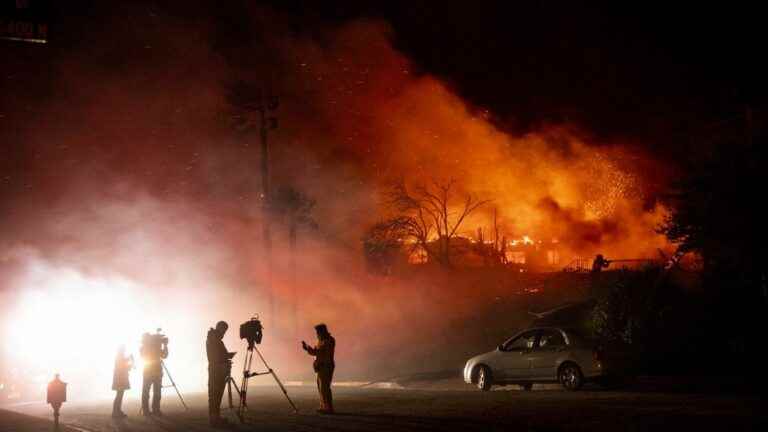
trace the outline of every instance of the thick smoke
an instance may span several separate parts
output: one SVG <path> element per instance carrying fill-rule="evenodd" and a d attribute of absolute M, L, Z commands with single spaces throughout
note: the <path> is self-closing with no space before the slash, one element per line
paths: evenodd
<path fill-rule="evenodd" d="M 506 134 L 493 125 L 490 113 L 480 108 L 468 106 L 443 83 L 428 75 L 416 74 L 409 61 L 390 47 L 388 27 L 382 23 L 356 22 L 333 31 L 324 45 L 311 42 L 294 42 L 285 49 L 299 73 L 283 85 L 288 88 L 310 88 L 308 94 L 334 140 L 327 143 L 324 155 L 363 183 L 379 191 L 401 176 L 413 183 L 427 183 L 433 180 L 455 179 L 464 192 L 493 202 L 465 225 L 465 234 L 470 235 L 479 227 L 490 228 L 492 211 L 497 209 L 509 237 L 530 236 L 539 239 L 561 238 L 576 253 L 588 256 L 598 251 L 639 258 L 656 255 L 656 248 L 667 245 L 662 237 L 655 234 L 653 228 L 662 218 L 664 209 L 654 207 L 645 178 L 659 174 L 640 171 L 650 166 L 651 159 L 636 147 L 620 143 L 591 142 L 589 135 L 573 125 L 554 125 L 519 136 Z M 373 217 L 387 213 L 380 200 Z"/>
<path fill-rule="evenodd" d="M 422 365 L 405 365 L 419 345 L 444 331 L 445 323 L 470 317 L 473 300 L 505 294 L 505 285 L 454 287 L 445 275 L 404 283 L 365 274 L 359 241 L 365 227 L 388 214 L 380 194 L 393 180 L 403 177 L 412 182 L 454 178 L 462 191 L 493 202 L 466 222 L 466 233 L 488 226 L 495 207 L 509 237 L 558 238 L 574 255 L 601 252 L 633 258 L 649 256 L 666 244 L 653 230 L 664 209 L 649 209 L 641 168 L 649 160 L 636 149 L 616 143 L 594 143 L 573 125 L 559 125 L 513 137 L 494 126 L 489 112 L 465 104 L 447 85 L 428 75 L 416 73 L 410 61 L 391 47 L 389 27 L 381 22 L 358 21 L 312 34 L 292 32 L 270 13 L 273 29 L 258 52 L 270 52 L 270 84 L 281 97 L 279 129 L 271 133 L 273 183 L 295 187 L 314 199 L 317 229 L 301 228 L 296 250 L 289 247 L 286 224 L 272 220 L 273 252 L 268 267 L 261 240 L 260 184 L 258 136 L 238 134 L 232 127 L 226 93 L 232 81 L 265 75 L 237 67 L 214 45 L 211 25 L 139 13 L 108 23 L 116 40 L 86 40 L 52 59 L 47 96 L 24 99 L 25 88 L 40 86 L 39 76 L 18 74 L 3 101 L 25 100 L 26 110 L 10 110 L 0 121 L 15 132 L 2 134 L 14 162 L 1 191 L 0 252 L 5 313 L 30 290 L 46 290 L 46 278 L 32 277 L 35 271 L 78 273 L 77 281 L 125 279 L 159 316 L 138 318 L 136 334 L 164 325 L 179 351 L 195 359 L 180 384 L 195 388 L 203 385 L 193 374 L 202 370 L 204 332 L 220 318 L 235 324 L 260 311 L 267 327 L 265 349 L 289 377 L 305 377 L 310 373 L 298 348 L 298 338 L 312 339 L 311 325 L 324 320 L 339 339 L 340 375 L 344 380 L 382 375 L 365 364 L 368 359 L 387 357 L 392 369 L 421 369 Z M 241 348 L 235 334 L 226 339 L 232 349 Z M 12 313 L 4 323 L 8 332 L 15 331 Z M 253 24 L 269 21 L 259 18 L 264 12 L 253 13 Z M 69 365 L 70 377 L 85 373 Z M 113 347 L 121 341 L 98 341 Z M 392 352 L 395 346 L 413 347 Z"/>

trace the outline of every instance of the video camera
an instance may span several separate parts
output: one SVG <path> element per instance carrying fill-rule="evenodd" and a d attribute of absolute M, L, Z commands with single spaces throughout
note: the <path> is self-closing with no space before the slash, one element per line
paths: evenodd
<path fill-rule="evenodd" d="M 247 340 L 248 344 L 248 349 L 251 350 L 253 349 L 255 344 L 261 344 L 262 339 L 263 335 L 263 327 L 259 319 L 258 314 L 249 320 L 244 323 L 240 325 L 240 338 Z"/>
<path fill-rule="evenodd" d="M 167 346 L 169 341 L 168 337 L 161 333 L 162 329 L 158 327 L 155 334 L 145 333 L 142 338 L 142 344 L 147 347 L 151 347 L 160 350 L 163 346 Z"/>

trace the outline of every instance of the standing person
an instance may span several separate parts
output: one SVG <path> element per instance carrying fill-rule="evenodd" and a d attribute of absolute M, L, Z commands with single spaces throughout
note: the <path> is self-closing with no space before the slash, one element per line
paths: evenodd
<path fill-rule="evenodd" d="M 610 265 L 611 261 L 604 258 L 602 254 L 598 254 L 593 261 L 591 272 L 594 274 L 600 273 L 603 268 L 607 268 Z"/>
<path fill-rule="evenodd" d="M 120 345 L 115 359 L 113 376 L 112 389 L 116 391 L 115 400 L 114 398 L 112 417 L 115 418 L 123 418 L 128 416 L 123 412 L 121 407 L 125 390 L 130 389 L 129 372 L 134 366 L 134 360 L 133 356 L 125 356 L 125 345 Z"/>
<path fill-rule="evenodd" d="M 321 405 L 317 412 L 323 414 L 334 414 L 331 387 L 332 378 L 335 367 L 334 355 L 335 347 L 335 339 L 329 332 L 325 324 L 319 324 L 315 326 L 318 342 L 315 347 L 310 346 L 304 341 L 302 341 L 302 348 L 310 355 L 314 356 L 313 368 L 317 376 L 317 385 L 321 400 Z"/>
<path fill-rule="evenodd" d="M 206 352 L 208 360 L 208 390 L 209 412 L 209 421 L 211 426 L 222 426 L 228 423 L 225 419 L 221 417 L 220 410 L 221 401 L 223 396 L 227 378 L 230 376 L 232 364 L 230 360 L 235 353 L 228 352 L 223 342 L 223 338 L 228 329 L 228 324 L 224 321 L 219 321 L 214 328 L 210 328 L 207 334 L 206 343 Z"/>
<path fill-rule="evenodd" d="M 67 383 L 60 380 L 60 375 L 56 372 L 54 379 L 48 383 L 47 390 L 47 403 L 52 405 L 54 417 L 54 430 L 59 431 L 59 423 L 60 409 L 63 403 L 66 402 L 66 393 Z"/>
<path fill-rule="evenodd" d="M 145 332 L 142 338 L 142 345 L 140 351 L 144 363 L 142 389 L 142 411 L 144 416 L 150 416 L 149 403 L 149 397 L 150 387 L 152 387 L 153 394 L 151 415 L 162 415 L 160 408 L 163 372 L 162 365 L 162 360 L 168 357 L 168 352 L 167 339 L 159 333 L 154 335 Z"/>

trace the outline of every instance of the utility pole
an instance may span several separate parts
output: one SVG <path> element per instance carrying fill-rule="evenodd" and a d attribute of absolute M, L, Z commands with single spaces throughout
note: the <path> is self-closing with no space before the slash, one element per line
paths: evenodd
<path fill-rule="evenodd" d="M 273 115 L 279 105 L 279 100 L 269 92 L 260 91 L 257 109 L 259 116 L 260 129 L 261 169 L 261 183 L 262 225 L 262 236 L 266 273 L 266 287 L 269 297 L 270 319 L 275 326 L 276 320 L 276 312 L 275 297 L 273 293 L 271 284 L 272 276 L 272 251 L 270 215 L 270 207 L 271 203 L 270 186 L 269 152 L 268 135 L 269 131 L 277 128 L 277 118 Z"/>
<path fill-rule="evenodd" d="M 268 319 L 274 320 L 276 316 L 275 311 L 275 300 L 271 289 L 272 255 L 271 229 L 270 225 L 272 200 L 270 182 L 270 156 L 268 136 L 270 130 L 277 129 L 277 120 L 275 113 L 279 105 L 279 99 L 272 94 L 271 89 L 267 86 L 255 86 L 243 81 L 238 81 L 231 86 L 228 96 L 229 102 L 235 110 L 233 118 L 236 128 L 242 132 L 251 132 L 258 127 L 260 142 L 260 159 L 261 185 L 259 193 L 260 207 L 262 219 L 262 235 L 261 244 L 263 253 L 262 260 L 264 267 L 264 290 L 268 299 L 269 314 Z"/>

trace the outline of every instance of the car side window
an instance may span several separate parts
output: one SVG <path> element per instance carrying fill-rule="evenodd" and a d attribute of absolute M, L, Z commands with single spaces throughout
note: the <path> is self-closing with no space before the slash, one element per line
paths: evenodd
<path fill-rule="evenodd" d="M 553 349 L 566 346 L 566 342 L 561 332 L 557 330 L 551 329 L 546 330 L 542 330 L 540 340 L 539 338 L 538 348 L 543 349 Z"/>
<path fill-rule="evenodd" d="M 522 334 L 508 342 L 504 346 L 504 351 L 524 351 L 532 349 L 536 338 L 537 332 L 531 331 Z"/>

